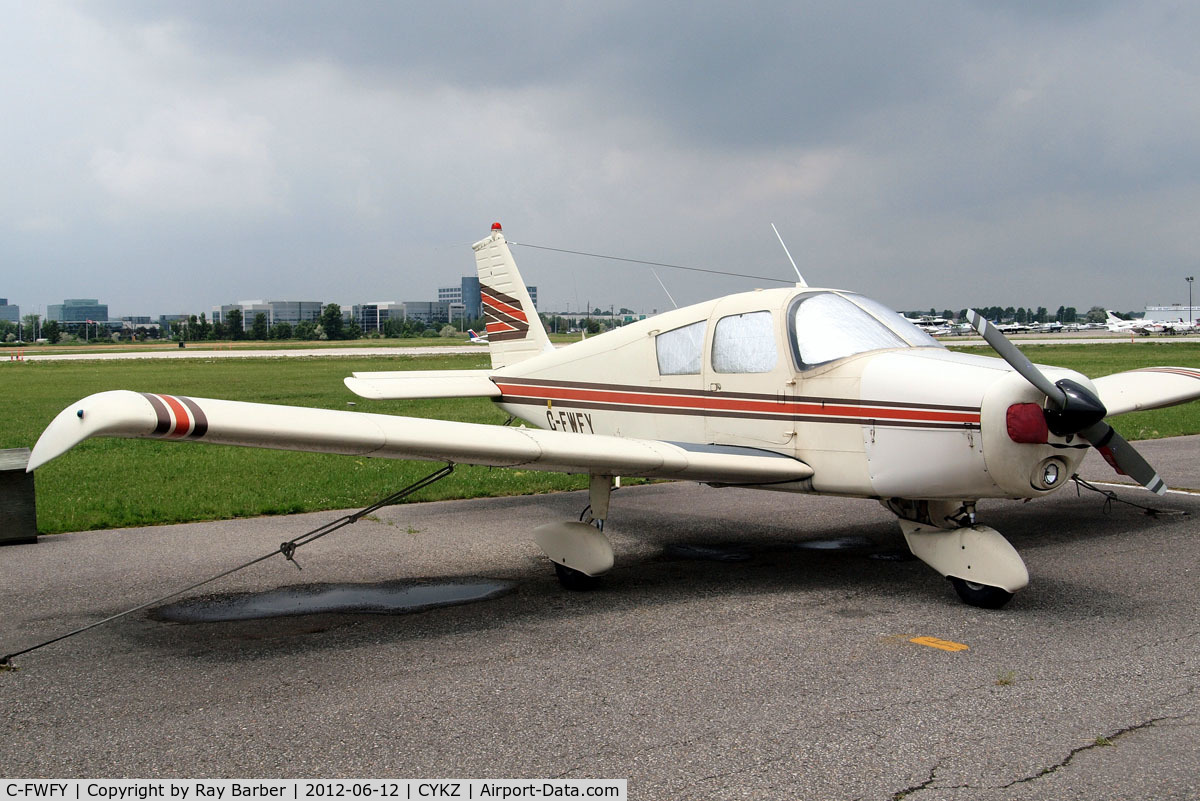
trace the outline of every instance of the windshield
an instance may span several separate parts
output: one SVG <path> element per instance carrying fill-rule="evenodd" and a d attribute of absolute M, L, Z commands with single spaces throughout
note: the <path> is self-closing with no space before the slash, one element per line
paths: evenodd
<path fill-rule="evenodd" d="M 942 347 L 936 340 L 881 303 L 859 295 L 842 295 L 825 292 L 802 295 L 794 301 L 790 310 L 790 337 L 797 366 L 805 369 L 869 350 L 911 347 Z"/>

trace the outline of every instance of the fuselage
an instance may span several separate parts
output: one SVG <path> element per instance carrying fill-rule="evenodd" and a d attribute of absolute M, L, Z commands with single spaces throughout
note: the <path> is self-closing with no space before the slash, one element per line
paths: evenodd
<path fill-rule="evenodd" d="M 1042 403 L 1042 396 L 1000 359 L 951 352 L 894 312 L 860 295 L 836 290 L 797 288 L 741 293 L 669 312 L 498 370 L 492 377 L 503 393 L 496 401 L 509 413 L 543 429 L 761 449 L 785 454 L 811 465 L 815 475 L 799 489 L 818 493 L 884 498 L 971 500 L 986 497 L 1035 497 L 1059 488 L 1082 458 L 1087 443 L 1048 436 L 1042 441 L 1012 432 L 1010 407 Z M 1047 368 L 1048 373 L 1088 382 L 1077 373 Z"/>

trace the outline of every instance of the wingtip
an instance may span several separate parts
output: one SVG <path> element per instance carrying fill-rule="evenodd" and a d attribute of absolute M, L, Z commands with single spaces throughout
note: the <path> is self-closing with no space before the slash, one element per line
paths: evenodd
<path fill-rule="evenodd" d="M 25 471 L 32 472 L 70 450 L 84 440 L 94 436 L 107 434 L 114 435 L 128 434 L 133 435 L 145 429 L 154 427 L 153 409 L 137 393 L 121 390 L 96 393 L 72 404 L 59 413 L 44 430 L 32 449 Z"/>

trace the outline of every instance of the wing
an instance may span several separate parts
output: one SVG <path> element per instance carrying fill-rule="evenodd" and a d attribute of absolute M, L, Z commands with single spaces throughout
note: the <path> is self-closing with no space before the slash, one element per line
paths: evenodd
<path fill-rule="evenodd" d="M 498 397 L 502 391 L 491 381 L 492 370 L 435 370 L 429 371 L 357 372 L 343 381 L 352 392 L 362 397 L 372 399 L 418 399 L 472 397 Z"/>
<path fill-rule="evenodd" d="M 590 435 L 377 414 L 195 398 L 124 391 L 107 391 L 90 396 L 63 410 L 42 433 L 31 454 L 28 469 L 32 471 L 90 437 L 150 438 L 388 458 L 425 460 L 505 467 L 524 467 L 549 471 L 695 480 L 706 483 L 749 484 L 780 483 L 807 479 L 814 473 L 808 465 L 782 454 L 746 448 L 727 448 L 598 435 Z"/>
<path fill-rule="evenodd" d="M 1180 367 L 1151 367 L 1109 375 L 1091 380 L 1100 399 L 1108 411 L 1109 416 L 1136 411 L 1176 405 L 1200 398 L 1200 370 Z"/>

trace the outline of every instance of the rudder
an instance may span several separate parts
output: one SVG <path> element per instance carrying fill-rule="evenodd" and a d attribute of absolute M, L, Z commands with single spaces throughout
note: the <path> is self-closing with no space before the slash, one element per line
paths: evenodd
<path fill-rule="evenodd" d="M 549 351 L 553 349 L 513 258 L 499 223 L 494 223 L 490 236 L 474 244 L 482 303 L 492 367 L 498 368 L 517 363 Z"/>

